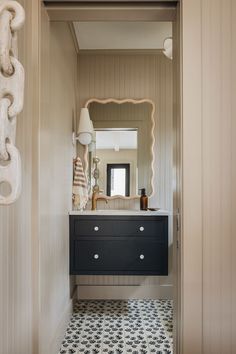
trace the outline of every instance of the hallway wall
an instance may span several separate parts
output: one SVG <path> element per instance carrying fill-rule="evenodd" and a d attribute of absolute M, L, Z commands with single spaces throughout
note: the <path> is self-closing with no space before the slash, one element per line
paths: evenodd
<path fill-rule="evenodd" d="M 39 154 L 40 158 L 39 191 L 40 196 L 39 215 L 39 226 L 40 234 L 39 238 L 40 250 L 39 258 L 40 274 L 40 354 L 54 354 L 59 346 L 72 309 L 72 305 L 70 297 L 69 268 L 69 221 L 68 212 L 71 208 L 72 188 L 72 164 L 73 156 L 72 133 L 72 125 L 76 108 L 76 86 L 77 56 L 68 23 L 48 23 L 47 13 L 44 13 L 42 27 L 42 40 L 43 44 L 41 56 L 42 60 L 41 112 L 40 129 L 40 149 Z"/>
<path fill-rule="evenodd" d="M 236 2 L 232 0 L 183 0 L 183 158 L 183 190 L 182 295 L 182 315 L 181 322 L 183 326 L 182 354 L 236 354 L 236 280 L 235 276 L 236 266 L 236 184 L 236 99 Z"/>
<path fill-rule="evenodd" d="M 36 0 L 20 0 L 26 11 L 26 21 L 24 27 L 19 32 L 18 36 L 19 58 L 26 70 L 25 85 L 25 99 L 23 112 L 18 116 L 16 145 L 21 154 L 22 164 L 22 192 L 18 201 L 13 206 L 0 206 L 0 332 L 0 354 L 28 354 L 37 353 L 37 315 L 34 309 L 38 299 L 34 295 L 37 290 L 37 267 L 37 254 L 33 252 L 37 247 L 37 229 L 36 225 L 37 213 L 37 133 L 39 117 L 39 102 L 38 98 L 39 76 L 39 40 L 40 2 Z"/>
<path fill-rule="evenodd" d="M 21 196 L 14 205 L 0 208 L 0 354 L 56 354 L 61 343 L 72 307 L 70 296 L 70 288 L 68 272 L 68 211 L 71 207 L 71 190 L 72 170 L 71 166 L 72 154 L 72 142 L 71 138 L 73 113 L 75 109 L 75 87 L 77 58 L 74 45 L 68 25 L 55 23 L 50 28 L 47 15 L 40 0 L 21 0 L 26 12 L 26 24 L 19 34 L 19 57 L 24 66 L 26 74 L 25 91 L 25 101 L 23 113 L 18 117 L 16 144 L 21 153 L 23 182 Z"/>

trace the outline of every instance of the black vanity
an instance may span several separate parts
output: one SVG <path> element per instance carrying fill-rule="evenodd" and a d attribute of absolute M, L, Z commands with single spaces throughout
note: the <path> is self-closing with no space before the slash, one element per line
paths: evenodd
<path fill-rule="evenodd" d="M 70 215 L 70 274 L 79 275 L 168 275 L 168 215 L 105 215 L 83 215 L 83 212 L 76 215 Z"/>

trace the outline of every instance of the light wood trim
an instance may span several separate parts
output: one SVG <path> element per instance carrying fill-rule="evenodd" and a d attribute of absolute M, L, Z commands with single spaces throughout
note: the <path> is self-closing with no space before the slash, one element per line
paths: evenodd
<path fill-rule="evenodd" d="M 68 24 L 68 25 L 70 29 L 71 34 L 73 39 L 74 44 L 76 53 L 78 54 L 80 50 L 79 48 L 79 44 L 77 39 L 74 26 L 72 22 L 71 22 L 69 23 Z"/>
<path fill-rule="evenodd" d="M 202 171 L 202 80 L 202 40 L 201 36 L 202 16 L 201 0 L 182 0 L 182 11 L 183 21 L 182 25 L 183 31 L 183 108 L 182 116 L 183 122 L 183 134 L 182 138 L 183 150 L 183 185 L 182 198 L 183 202 L 182 233 L 181 251 L 182 255 L 182 283 L 181 296 L 182 306 L 181 310 L 182 314 L 181 319 L 183 331 L 182 342 L 182 354 L 201 354 L 202 353 L 202 293 L 203 289 L 202 278 L 202 248 L 203 244 L 202 235 Z"/>
<path fill-rule="evenodd" d="M 155 111 L 155 105 L 153 101 L 149 99 L 128 99 L 130 98 L 124 99 L 118 99 L 112 98 L 102 99 L 92 98 L 85 102 L 85 108 L 88 108 L 90 104 L 94 102 L 102 104 L 114 103 L 119 104 L 127 103 L 138 104 L 147 103 L 151 104 L 152 108 L 151 117 L 152 126 L 151 135 L 152 139 L 151 148 L 152 161 L 151 168 L 152 172 L 151 183 L 152 194 L 151 192 L 150 198 L 154 195 L 155 191 L 154 184 L 154 170 L 155 156 L 154 152 L 155 140 L 155 136 L 154 132 L 155 128 L 155 121 L 154 117 Z M 129 197 L 117 195 L 111 197 L 105 196 L 109 200 L 121 199 L 128 200 L 140 198 L 140 196 L 139 195 L 129 196 Z M 88 169 L 88 148 L 85 148 L 84 160 L 85 164 L 85 174 L 87 177 Z"/>
<path fill-rule="evenodd" d="M 103 6 L 89 4 L 85 6 L 86 5 L 70 4 L 47 4 L 47 11 L 49 15 L 51 21 L 166 21 L 170 22 L 175 20 L 176 10 L 175 6 L 171 5 L 167 5 L 161 6 L 157 4 L 155 5 L 141 5 L 135 6 L 130 5 L 126 6 L 126 4 L 109 6 L 110 5 L 101 5 Z"/>
<path fill-rule="evenodd" d="M 93 285 L 79 284 L 77 288 L 77 298 L 80 299 L 94 300 L 95 299 L 109 300 L 114 299 L 118 300 L 125 299 L 125 300 L 132 299 L 172 299 L 173 287 L 172 285 L 160 285 L 162 284 L 154 285 L 141 284 L 139 285 L 96 285 L 98 284 Z"/>
<path fill-rule="evenodd" d="M 236 235 L 236 220 L 235 216 L 236 204 L 236 183 L 235 185 L 236 177 L 236 153 L 235 155 L 236 147 L 236 122 L 235 118 L 236 114 L 236 102 L 235 98 L 236 94 L 236 71 L 235 67 L 236 59 L 236 3 L 232 1 L 231 4 L 231 18 L 235 20 L 231 22 L 232 33 L 231 42 L 232 49 L 231 60 L 231 78 L 232 76 L 230 95 L 232 114 L 232 118 L 234 114 L 234 119 L 231 118 L 231 141 L 232 145 L 231 150 L 232 152 L 230 156 L 232 165 L 231 176 L 232 181 L 234 181 L 231 188 L 231 208 L 232 206 L 231 215 L 231 219 L 230 226 L 232 230 L 232 235 Z M 230 275 L 232 282 L 231 295 L 231 299 L 236 299 L 236 279 L 234 270 L 236 269 L 236 239 L 235 237 L 231 239 L 230 248 L 230 256 L 232 264 L 231 263 L 232 270 Z M 230 314 L 232 326 L 231 329 L 231 345 L 236 351 L 236 338 L 235 334 L 236 322 L 236 306 L 235 301 L 233 301 L 230 309 L 231 314 Z"/>
<path fill-rule="evenodd" d="M 181 80 L 182 76 L 182 51 L 181 30 L 182 26 L 181 9 L 181 4 L 178 2 L 177 11 L 176 22 L 173 23 L 173 105 L 175 108 L 173 111 L 173 132 L 174 136 L 173 149 L 173 168 L 176 172 L 173 177 L 173 276 L 173 350 L 175 354 L 181 354 L 181 349 L 180 347 L 181 343 L 182 316 L 181 309 L 181 244 L 182 238 L 181 231 L 182 199 L 182 143 L 182 104 L 181 100 L 182 92 L 182 84 Z"/>
<path fill-rule="evenodd" d="M 79 55 L 104 55 L 150 55 L 163 55 L 163 50 L 161 49 L 80 49 L 79 51 Z"/>

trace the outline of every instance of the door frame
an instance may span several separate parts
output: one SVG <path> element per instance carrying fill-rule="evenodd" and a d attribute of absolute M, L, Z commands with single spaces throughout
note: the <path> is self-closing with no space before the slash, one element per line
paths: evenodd
<path fill-rule="evenodd" d="M 182 275 L 184 263 L 184 256 L 183 249 L 184 247 L 182 229 L 183 231 L 183 201 L 183 121 L 182 105 L 183 89 L 183 83 L 182 78 L 183 74 L 182 53 L 183 24 L 182 20 L 183 14 L 182 0 L 176 2 L 168 1 L 164 4 L 158 0 L 154 0 L 145 5 L 145 1 L 129 1 L 123 0 L 121 4 L 111 4 L 111 0 L 104 5 L 104 0 L 100 6 L 98 0 L 96 1 L 97 5 L 95 5 L 89 1 L 79 1 L 75 4 L 66 5 L 64 0 L 61 4 L 55 1 L 45 1 L 47 12 L 51 21 L 64 21 L 69 22 L 77 20 L 84 21 L 108 21 L 115 21 L 169 21 L 173 22 L 173 34 L 174 42 L 179 44 L 178 46 L 174 45 L 175 58 L 173 63 L 174 65 L 174 83 L 173 87 L 174 107 L 174 127 L 175 131 L 173 156 L 176 172 L 176 178 L 173 184 L 173 207 L 174 211 L 173 216 L 173 259 L 174 281 L 174 354 L 184 354 L 183 342 L 184 340 L 183 313 L 183 299 L 182 295 L 183 289 L 183 282 Z M 84 4 L 78 4 L 80 2 Z M 134 2 L 134 4 L 129 3 Z"/>

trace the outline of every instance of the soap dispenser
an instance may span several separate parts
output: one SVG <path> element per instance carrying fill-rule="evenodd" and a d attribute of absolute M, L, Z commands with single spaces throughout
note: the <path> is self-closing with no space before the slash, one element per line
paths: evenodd
<path fill-rule="evenodd" d="M 147 210 L 148 208 L 148 197 L 147 197 L 145 188 L 141 188 L 143 189 L 139 189 L 141 190 L 140 203 L 140 210 Z"/>

